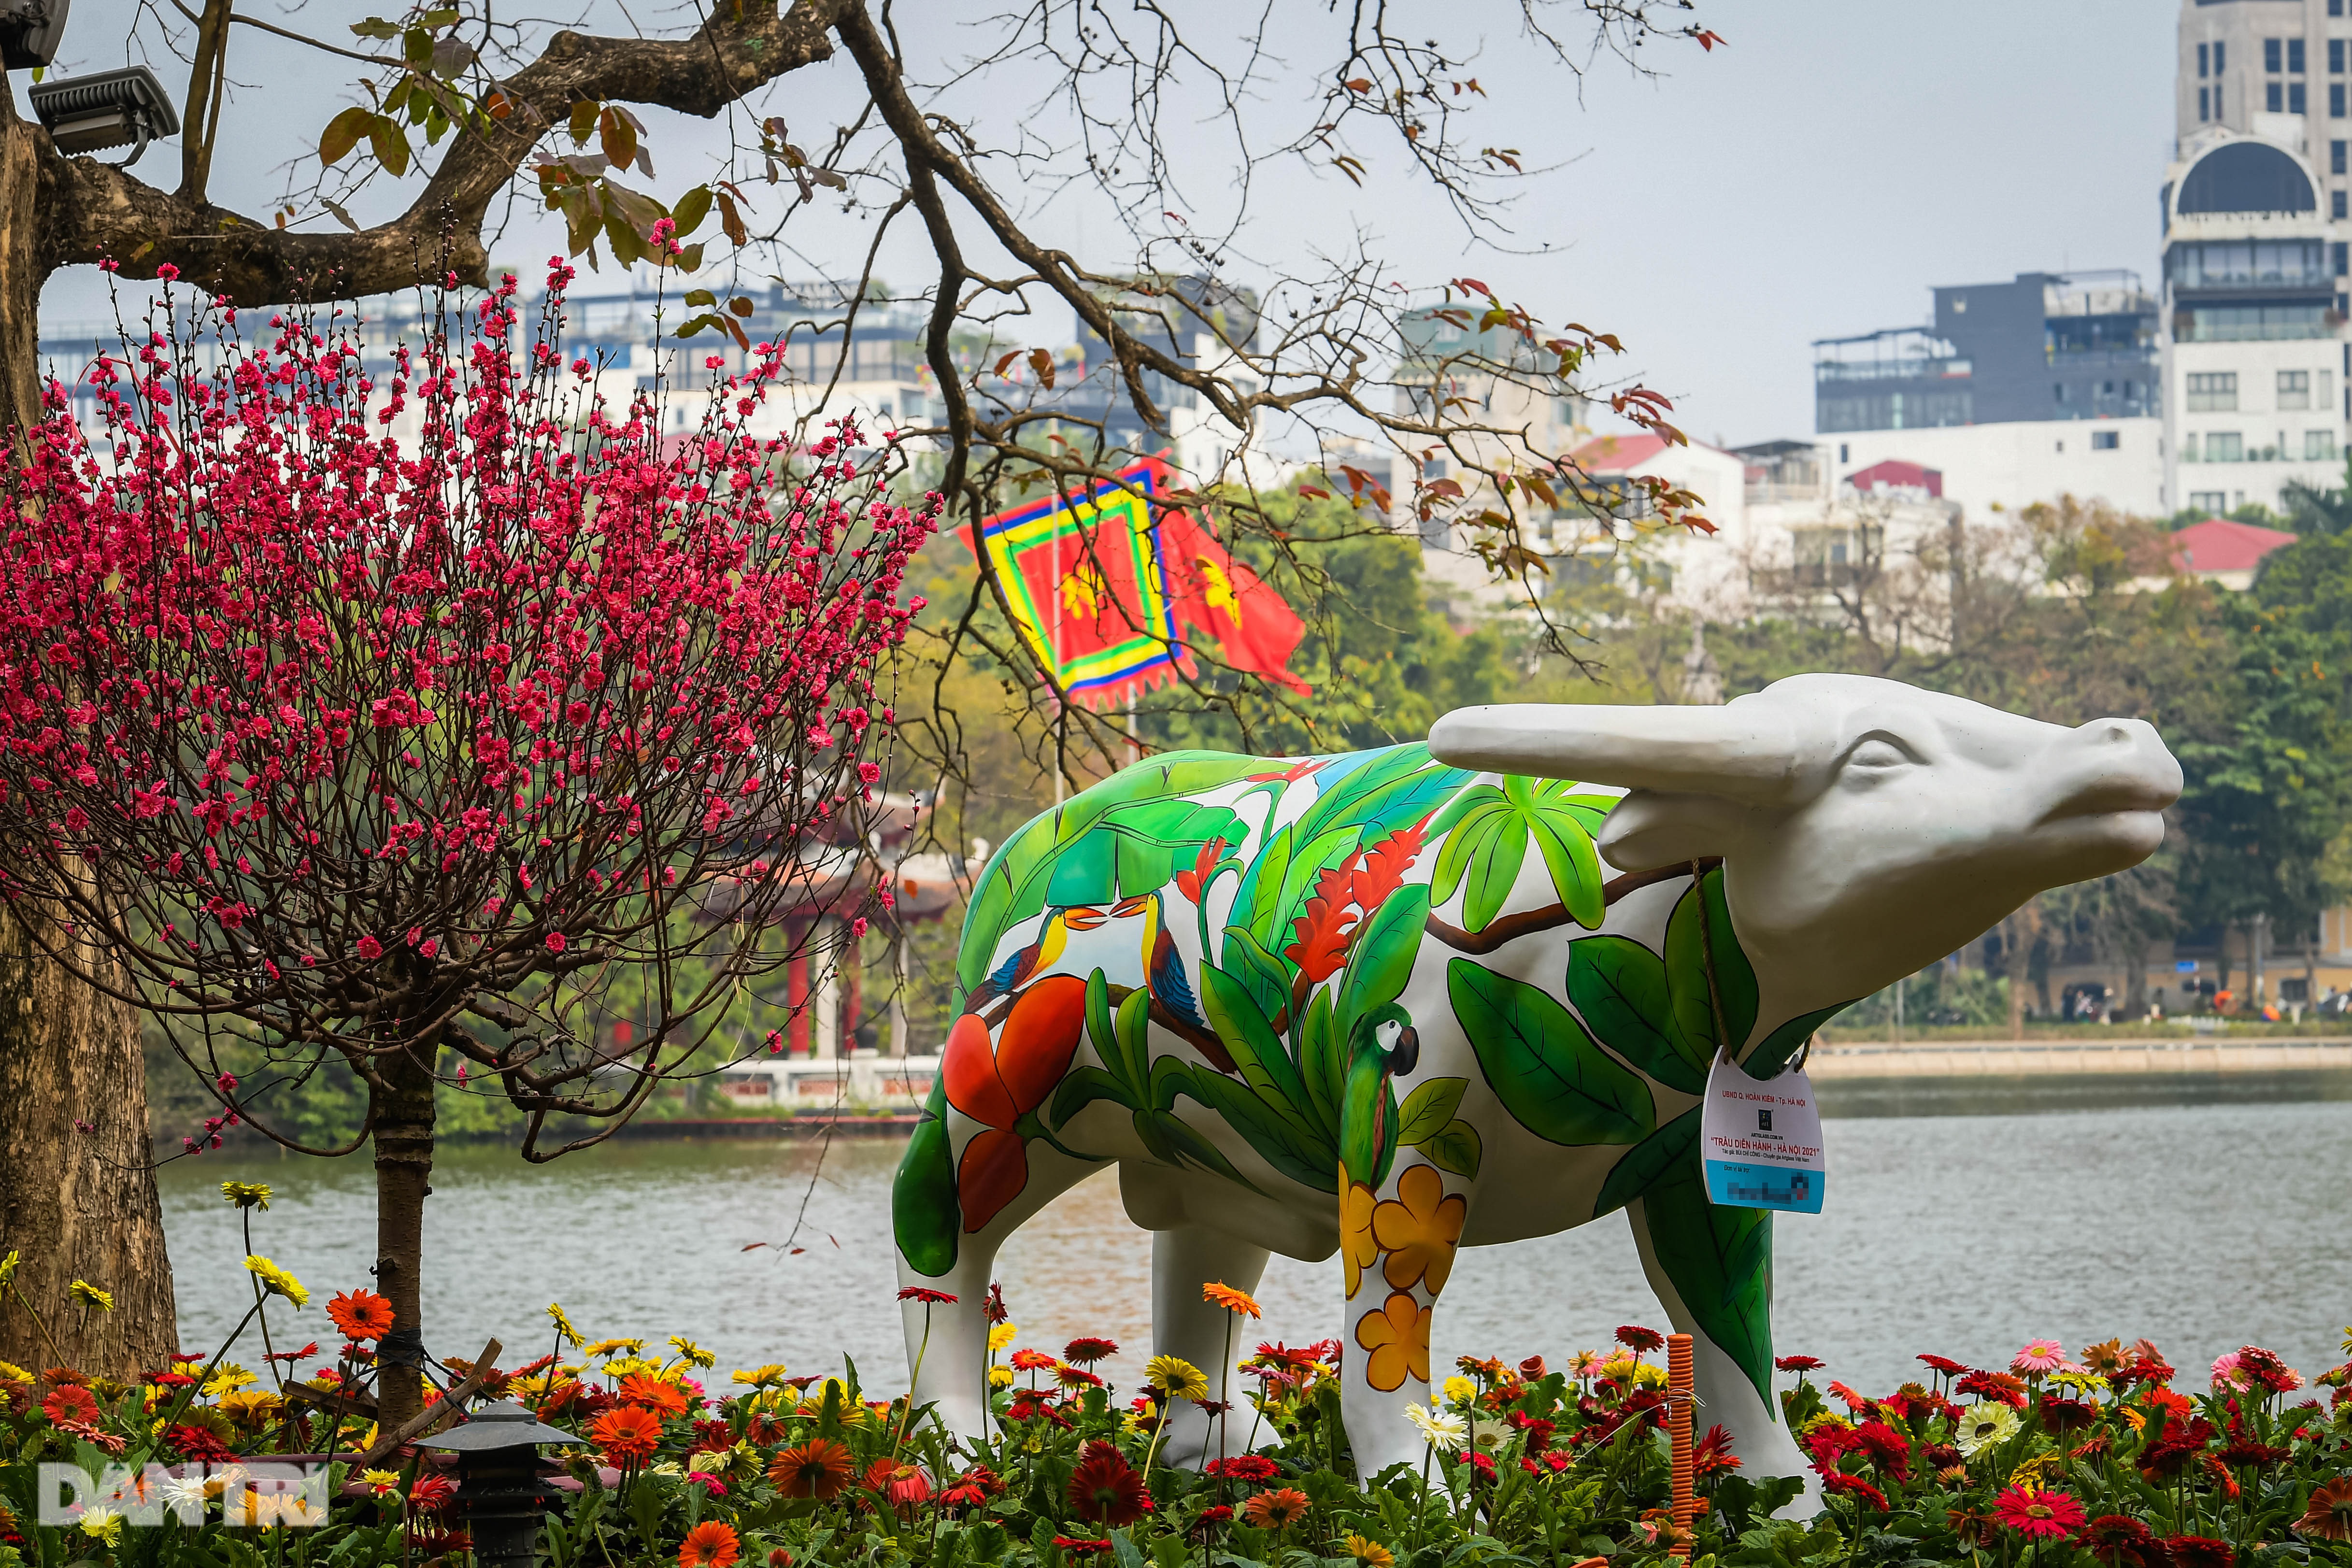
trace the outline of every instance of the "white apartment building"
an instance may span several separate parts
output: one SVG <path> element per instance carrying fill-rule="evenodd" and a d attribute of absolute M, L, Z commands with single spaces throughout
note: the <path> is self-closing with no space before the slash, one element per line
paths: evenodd
<path fill-rule="evenodd" d="M 2180 11 L 2176 82 L 2179 136 L 2163 190 L 2163 363 L 2167 508 L 2222 512 L 2254 502 L 2276 509 L 2290 480 L 2326 489 L 2342 485 L 2347 412 L 2347 243 L 2352 237 L 2352 26 L 2346 0 L 2265 0 L 2215 4 L 2186 0 Z"/>

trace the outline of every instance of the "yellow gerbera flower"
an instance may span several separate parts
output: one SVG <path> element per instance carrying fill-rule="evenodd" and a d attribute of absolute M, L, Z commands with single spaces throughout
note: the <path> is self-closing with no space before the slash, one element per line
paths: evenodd
<path fill-rule="evenodd" d="M 989 1348 L 992 1352 L 1003 1351 L 1011 1345 L 1017 1334 L 1017 1325 L 1009 1321 L 990 1327 L 988 1338 Z"/>
<path fill-rule="evenodd" d="M 12 1381 L 29 1384 L 36 1381 L 32 1373 L 26 1369 L 5 1362 L 0 1362 L 0 1381 Z"/>
<path fill-rule="evenodd" d="M 211 1377 L 203 1384 L 202 1391 L 205 1395 L 216 1399 L 236 1389 L 254 1384 L 256 1380 L 256 1373 L 236 1363 L 224 1362 L 215 1368 Z"/>
<path fill-rule="evenodd" d="M 111 1294 L 96 1287 L 82 1279 L 77 1279 L 71 1281 L 69 1288 L 70 1294 L 89 1306 L 94 1306 L 103 1311 L 111 1312 L 114 1303 Z"/>
<path fill-rule="evenodd" d="M 998 1365 L 989 1368 L 988 1382 L 992 1388 L 1000 1389 L 1013 1387 L 1016 1380 L 1016 1375 L 1011 1366 Z"/>
<path fill-rule="evenodd" d="M 584 1358 L 595 1358 L 608 1355 L 616 1351 L 625 1350 L 634 1354 L 642 1354 L 647 1342 L 641 1338 L 613 1338 L 600 1341 L 583 1347 L 582 1353 Z"/>
<path fill-rule="evenodd" d="M 1389 1548 L 1357 1532 L 1349 1531 L 1343 1541 L 1343 1552 L 1363 1568 L 1393 1568 L 1394 1555 Z"/>
<path fill-rule="evenodd" d="M 782 1382 L 787 1375 L 787 1367 L 782 1363 L 767 1363 L 752 1369 L 738 1369 L 731 1373 L 731 1381 L 737 1384 L 757 1388 L 767 1388 Z"/>
<path fill-rule="evenodd" d="M 698 1368 L 707 1369 L 715 1366 L 716 1354 L 683 1336 L 671 1336 L 667 1342 L 686 1362 Z"/>
<path fill-rule="evenodd" d="M 583 1344 L 583 1339 L 562 1306 L 557 1303 L 551 1303 L 545 1310 L 557 1327 L 560 1339 L 577 1348 Z"/>
<path fill-rule="evenodd" d="M 1147 1383 L 1171 1399 L 1201 1399 L 1208 1397 L 1209 1387 L 1205 1374 L 1198 1367 L 1182 1358 L 1169 1353 L 1152 1357 L 1147 1365 Z"/>
<path fill-rule="evenodd" d="M 219 1186 L 226 1201 L 232 1205 L 241 1208 L 257 1207 L 267 1211 L 274 1190 L 268 1184 L 224 1181 Z"/>
<path fill-rule="evenodd" d="M 278 1295 L 288 1300 L 298 1310 L 306 1305 L 309 1296 L 307 1289 L 292 1275 L 272 1260 L 258 1255 L 249 1255 L 245 1261 L 247 1270 L 258 1279 L 267 1293 Z"/>

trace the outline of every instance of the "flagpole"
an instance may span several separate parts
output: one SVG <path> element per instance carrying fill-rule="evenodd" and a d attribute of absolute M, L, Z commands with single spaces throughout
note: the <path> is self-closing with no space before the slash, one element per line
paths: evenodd
<path fill-rule="evenodd" d="M 1140 750 L 1138 728 L 1135 688 L 1130 684 L 1128 689 L 1126 712 L 1127 747 L 1127 764 L 1132 766 L 1139 761 Z"/>
<path fill-rule="evenodd" d="M 1066 739 L 1066 707 L 1061 694 L 1063 656 L 1062 618 L 1063 587 L 1059 552 L 1060 526 L 1055 521 L 1050 533 L 1050 558 L 1052 616 L 1049 658 L 1054 685 L 1055 718 L 1055 804 L 1058 807 L 1065 802 L 1066 792 L 1065 756 Z"/>

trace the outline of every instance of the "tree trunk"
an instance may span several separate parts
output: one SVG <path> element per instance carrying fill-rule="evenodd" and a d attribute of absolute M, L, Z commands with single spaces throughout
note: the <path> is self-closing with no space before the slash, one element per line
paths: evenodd
<path fill-rule="evenodd" d="M 9 1302 L 0 1305 L 0 1359 L 35 1369 L 63 1365 L 123 1381 L 162 1365 L 177 1346 L 174 1300 L 150 1151 L 144 1066 L 131 1010 L 99 994 L 38 952 L 21 912 L 0 905 L 0 1254 L 22 1252 Z M 112 1295 L 111 1311 L 87 1309 L 68 1294 L 77 1279 Z"/>
<path fill-rule="evenodd" d="M 23 921 L 38 915 L 0 907 L 0 1254 L 22 1252 L 15 1287 L 47 1323 L 47 1337 L 20 1305 L 0 1307 L 0 1359 L 37 1369 L 61 1363 L 121 1380 L 159 1366 L 177 1344 L 174 1301 L 150 1150 L 144 1065 L 134 1013 L 91 990 L 42 953 Z M 5 82 L 0 82 L 0 430 L 16 430 L 38 420 L 37 310 L 42 274 L 34 248 L 38 206 L 37 128 L 20 119 Z M 68 1288 L 77 1278 L 113 1295 L 110 1313 L 68 1304 Z M 88 1135 L 76 1131 L 77 1121 L 94 1125 Z"/>
<path fill-rule="evenodd" d="M 438 1041 L 418 1041 L 405 1051 L 381 1058 L 377 1068 L 386 1088 L 374 1096 L 373 1138 L 377 1180 L 377 1288 L 394 1308 L 394 1329 L 379 1344 L 379 1422 L 386 1432 L 399 1426 L 422 1408 L 421 1373 L 424 1348 L 421 1303 L 424 1201 L 429 1195 L 436 1120 L 434 1068 Z"/>

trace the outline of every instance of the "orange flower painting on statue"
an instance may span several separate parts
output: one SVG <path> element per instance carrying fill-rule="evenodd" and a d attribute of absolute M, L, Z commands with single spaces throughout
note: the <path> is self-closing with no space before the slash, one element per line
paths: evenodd
<path fill-rule="evenodd" d="M 1028 1170 L 1024 1139 L 1016 1129 L 1022 1118 L 1041 1106 L 1070 1067 L 1083 1025 L 1086 982 L 1073 975 L 1048 975 L 1031 984 L 1017 995 L 993 1041 L 981 1016 L 968 1013 L 955 1022 L 944 1048 L 940 1070 L 949 1104 L 983 1125 L 967 1142 L 958 1168 L 957 1193 L 967 1234 L 983 1230 L 1027 1184 Z"/>

